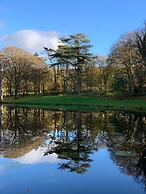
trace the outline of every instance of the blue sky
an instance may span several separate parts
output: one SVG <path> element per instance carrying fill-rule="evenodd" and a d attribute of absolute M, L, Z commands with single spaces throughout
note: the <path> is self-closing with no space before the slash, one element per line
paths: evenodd
<path fill-rule="evenodd" d="M 98 54 L 107 54 L 109 50 L 112 45 L 123 33 L 135 30 L 143 25 L 144 20 L 146 20 L 146 0 L 0 0 L 0 36 L 2 37 L 6 35 L 8 40 L 10 41 L 11 35 L 17 32 L 25 29 L 46 32 L 50 31 L 57 32 L 62 36 L 75 33 L 84 33 L 88 35 L 91 41 L 94 46 L 94 52 Z M 5 45 L 5 43 L 0 43 L 1 47 Z M 14 36 L 13 41 L 14 43 Z"/>

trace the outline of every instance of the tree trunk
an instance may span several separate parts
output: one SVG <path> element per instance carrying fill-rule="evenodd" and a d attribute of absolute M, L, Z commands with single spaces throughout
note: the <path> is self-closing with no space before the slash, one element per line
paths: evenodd
<path fill-rule="evenodd" d="M 77 81 L 76 79 L 76 91 L 79 96 L 81 95 L 81 89 L 82 91 L 81 86 L 82 88 L 81 81 L 81 71 L 79 67 L 76 69 L 77 76 L 76 77 Z"/>
<path fill-rule="evenodd" d="M 15 67 L 15 90 L 14 88 L 15 94 L 15 99 L 19 98 L 18 97 L 18 84 L 17 71 Z"/>
<path fill-rule="evenodd" d="M 0 102 L 4 101 L 3 100 L 3 67 L 1 65 L 0 74 Z"/>
<path fill-rule="evenodd" d="M 10 81 L 8 85 L 10 85 L 7 87 L 9 87 L 8 91 L 10 96 L 12 96 L 12 85 Z"/>
<path fill-rule="evenodd" d="M 2 78 L 2 77 L 1 75 L 0 82 L 0 102 L 4 101 L 3 100 L 3 86 L 2 81 L 3 83 Z"/>
<path fill-rule="evenodd" d="M 19 98 L 18 97 L 18 84 L 16 80 L 15 82 L 15 99 Z"/>
<path fill-rule="evenodd" d="M 42 94 L 45 95 L 45 87 L 43 83 L 42 88 Z"/>

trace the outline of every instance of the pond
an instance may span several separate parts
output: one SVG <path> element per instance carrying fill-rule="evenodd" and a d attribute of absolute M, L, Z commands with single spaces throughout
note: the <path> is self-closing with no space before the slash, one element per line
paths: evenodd
<path fill-rule="evenodd" d="M 142 113 L 137 113 L 104 111 L 94 112 L 53 111 L 44 109 L 18 108 L 2 106 L 0 110 L 0 194 L 24 194 L 28 193 L 37 194 L 113 194 L 142 194 L 146 193 L 146 114 Z"/>

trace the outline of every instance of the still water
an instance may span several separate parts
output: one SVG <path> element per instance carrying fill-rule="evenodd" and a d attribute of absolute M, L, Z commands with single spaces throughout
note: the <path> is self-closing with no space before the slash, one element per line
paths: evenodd
<path fill-rule="evenodd" d="M 146 193 L 146 114 L 122 112 L 86 112 L 51 111 L 42 109 L 13 108 L 11 107 L 1 107 L 0 126 L 0 194 L 24 194 L 28 193 L 35 194 L 142 194 Z"/>

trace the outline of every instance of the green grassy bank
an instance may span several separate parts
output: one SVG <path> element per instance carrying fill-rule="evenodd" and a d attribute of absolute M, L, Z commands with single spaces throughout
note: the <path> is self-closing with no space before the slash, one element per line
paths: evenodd
<path fill-rule="evenodd" d="M 146 112 L 146 97 L 140 98 L 120 99 L 118 99 L 110 97 L 87 97 L 67 96 L 32 96 L 30 97 L 22 97 L 18 99 L 10 98 L 5 98 L 4 103 L 5 104 L 16 106 L 35 107 L 37 107 L 36 106 L 44 108 L 61 109 L 78 110 L 93 110 L 106 109 L 121 110 L 138 111 L 142 111 Z"/>

